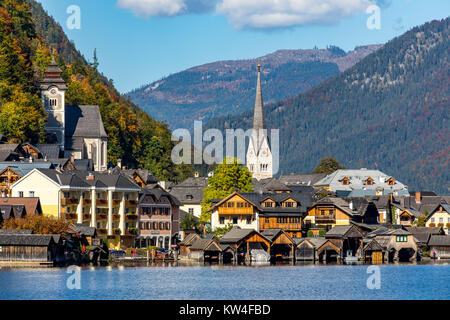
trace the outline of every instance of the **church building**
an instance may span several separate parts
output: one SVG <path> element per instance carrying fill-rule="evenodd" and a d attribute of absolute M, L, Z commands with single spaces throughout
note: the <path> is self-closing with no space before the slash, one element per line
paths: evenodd
<path fill-rule="evenodd" d="M 246 158 L 247 167 L 252 174 L 252 177 L 258 180 L 273 178 L 273 170 L 272 166 L 273 160 L 273 156 L 270 147 L 265 120 L 264 111 L 261 83 L 261 65 L 258 60 L 258 67 L 257 82 L 255 103 L 254 110 L 253 127 Z"/>
<path fill-rule="evenodd" d="M 103 171 L 107 169 L 107 136 L 98 106 L 67 106 L 65 103 L 65 94 L 68 89 L 65 82 L 62 77 L 62 72 L 54 60 L 45 71 L 45 75 L 41 83 L 40 87 L 43 105 L 48 117 L 45 129 L 47 133 L 59 146 L 64 153 L 65 157 L 74 157 L 74 159 L 91 159 L 93 163 L 95 171 Z"/>

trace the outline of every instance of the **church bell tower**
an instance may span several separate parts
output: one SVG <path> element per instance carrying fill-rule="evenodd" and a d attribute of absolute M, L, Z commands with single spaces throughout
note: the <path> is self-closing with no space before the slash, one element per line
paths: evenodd
<path fill-rule="evenodd" d="M 45 71 L 44 78 L 41 82 L 40 88 L 41 92 L 42 101 L 45 111 L 48 116 L 47 122 L 45 128 L 46 132 L 54 139 L 54 142 L 58 144 L 62 150 L 64 150 L 65 138 L 65 93 L 68 89 L 65 82 L 62 77 L 62 72 L 53 58 L 53 59 L 50 65 Z"/>
<path fill-rule="evenodd" d="M 252 134 L 250 140 L 246 158 L 247 166 L 253 177 L 258 180 L 265 179 L 273 177 L 273 170 L 272 165 L 273 159 L 267 134 L 264 111 L 261 82 L 261 65 L 258 59 L 257 71 L 258 69 L 257 77 L 256 96 L 255 101 Z"/>

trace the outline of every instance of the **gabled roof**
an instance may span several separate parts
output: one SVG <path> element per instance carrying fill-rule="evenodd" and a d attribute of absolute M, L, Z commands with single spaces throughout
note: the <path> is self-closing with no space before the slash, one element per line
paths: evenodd
<path fill-rule="evenodd" d="M 194 240 L 195 242 L 195 239 L 199 239 L 201 237 L 198 234 L 194 233 L 189 233 L 180 243 L 180 245 L 184 245 L 187 246 L 191 245 Z"/>
<path fill-rule="evenodd" d="M 24 234 L 0 234 L 0 245 L 3 246 L 47 246 L 54 242 L 54 238 L 53 235 L 46 235 Z"/>
<path fill-rule="evenodd" d="M 36 147 L 38 150 L 42 155 L 42 157 L 46 157 L 48 159 L 56 159 L 60 158 L 61 151 L 59 145 L 57 144 L 36 144 Z"/>
<path fill-rule="evenodd" d="M 218 251 L 222 251 L 221 247 L 213 240 L 209 239 L 195 239 L 190 248 L 190 250 L 205 250 Z"/>
<path fill-rule="evenodd" d="M 308 242 L 316 249 L 317 249 L 322 246 L 322 245 L 328 241 L 327 239 L 318 237 L 319 238 L 310 237 L 309 238 L 305 238 L 295 239 L 296 243 L 297 241 L 297 246 L 298 246 L 304 242 Z"/>
<path fill-rule="evenodd" d="M 0 234 L 33 234 L 33 230 L 31 229 L 0 229 Z"/>
<path fill-rule="evenodd" d="M 175 185 L 170 188 L 170 193 L 174 196 L 181 202 L 184 204 L 200 204 L 203 199 L 203 189 L 207 187 L 207 178 L 199 177 L 195 178 L 191 177 L 176 185 Z"/>
<path fill-rule="evenodd" d="M 363 234 L 353 225 L 336 225 L 330 230 L 325 234 L 325 238 L 342 238 L 355 237 L 362 238 Z"/>
<path fill-rule="evenodd" d="M 99 108 L 98 106 L 89 106 L 83 105 L 81 106 L 66 106 L 66 115 L 65 122 L 66 120 L 65 135 L 65 148 L 69 150 L 81 150 L 84 142 L 83 138 L 107 138 Z"/>
<path fill-rule="evenodd" d="M 182 206 L 182 204 L 178 199 L 168 192 L 159 188 L 147 189 L 149 188 L 144 188 L 141 193 L 140 200 L 141 203 L 145 197 L 149 195 L 153 197 L 156 201 L 160 201 L 161 197 L 166 197 L 173 205 L 178 206 Z"/>
<path fill-rule="evenodd" d="M 386 182 L 392 177 L 378 170 L 370 170 L 363 168 L 361 169 L 339 169 L 314 184 L 317 186 L 329 186 L 333 191 L 338 190 L 350 190 L 348 191 L 359 189 L 367 190 L 371 189 L 375 190 L 378 188 L 394 191 L 395 190 L 407 190 L 407 186 L 396 180 L 393 186 L 390 185 Z M 373 185 L 366 185 L 365 182 L 370 176 L 374 181 Z M 346 176 L 349 180 L 349 184 L 344 186 L 341 182 Z"/>
<path fill-rule="evenodd" d="M 68 228 L 73 232 L 82 234 L 88 237 L 95 237 L 97 234 L 96 229 L 95 227 L 91 227 L 81 223 L 72 223 Z"/>
<path fill-rule="evenodd" d="M 429 246 L 443 246 L 450 247 L 450 235 L 432 235 L 428 243 Z"/>
<path fill-rule="evenodd" d="M 379 251 L 383 250 L 382 244 L 381 246 L 374 238 L 367 243 L 363 249 L 365 251 Z"/>
<path fill-rule="evenodd" d="M 317 182 L 326 177 L 328 175 L 325 173 L 318 173 L 316 174 L 299 174 L 281 175 L 279 179 L 280 182 L 285 184 L 286 185 L 290 186 L 297 185 L 305 185 L 312 186 Z"/>
<path fill-rule="evenodd" d="M 20 205 L 24 206 L 26 211 L 27 215 L 38 215 L 42 214 L 42 210 L 40 202 L 40 199 L 36 197 L 30 198 L 20 198 L 12 197 L 8 198 L 0 198 L 0 206 L 7 205 Z"/>
<path fill-rule="evenodd" d="M 52 167 L 52 163 L 50 162 L 0 162 L 0 173 L 4 171 L 9 168 L 21 177 L 23 177 L 34 169 L 49 169 Z"/>
<path fill-rule="evenodd" d="M 235 226 L 227 233 L 222 237 L 221 242 L 222 243 L 236 243 L 241 241 L 250 235 L 254 233 L 258 234 L 260 236 L 269 242 L 271 241 L 255 230 L 253 229 L 242 229 L 239 227 Z"/>

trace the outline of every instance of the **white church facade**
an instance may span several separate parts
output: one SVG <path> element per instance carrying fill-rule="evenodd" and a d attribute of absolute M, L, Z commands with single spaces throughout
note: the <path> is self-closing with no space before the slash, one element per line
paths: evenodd
<path fill-rule="evenodd" d="M 107 145 L 108 141 L 106 133 L 98 106 L 67 106 L 65 103 L 65 95 L 68 88 L 62 77 L 62 72 L 54 60 L 45 71 L 45 75 L 40 86 L 43 106 L 48 117 L 45 129 L 50 138 L 64 151 L 64 156 L 76 159 L 90 159 L 93 163 L 94 171 L 103 171 L 107 169 Z"/>
<path fill-rule="evenodd" d="M 252 177 L 258 180 L 273 178 L 273 156 L 271 150 L 265 121 L 263 100 L 261 82 L 261 66 L 258 61 L 258 68 L 256 92 L 252 133 L 247 151 L 246 160 L 247 167 L 252 174 Z"/>

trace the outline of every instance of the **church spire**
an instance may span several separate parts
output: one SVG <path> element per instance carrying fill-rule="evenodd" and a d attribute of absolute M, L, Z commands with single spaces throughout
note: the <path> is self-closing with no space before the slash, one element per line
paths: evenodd
<path fill-rule="evenodd" d="M 259 58 L 258 61 L 258 66 L 257 64 L 258 72 L 257 79 L 256 94 L 254 110 L 253 127 L 253 131 L 254 129 L 257 133 L 261 129 L 266 129 L 263 100 L 262 94 L 261 81 L 261 62 Z"/>

